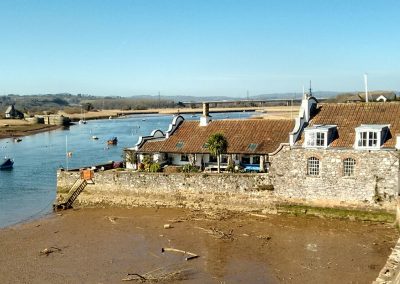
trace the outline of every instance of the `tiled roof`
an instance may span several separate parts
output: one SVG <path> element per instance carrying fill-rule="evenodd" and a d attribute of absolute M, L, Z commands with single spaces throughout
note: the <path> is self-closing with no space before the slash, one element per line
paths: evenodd
<path fill-rule="evenodd" d="M 249 119 L 245 120 L 220 120 L 212 121 L 206 126 L 199 126 L 199 121 L 184 121 L 174 133 L 169 138 L 162 141 L 146 141 L 139 150 L 139 152 L 153 152 L 176 153 L 208 153 L 208 150 L 204 146 L 210 136 L 216 133 L 222 133 L 228 142 L 228 146 L 227 153 L 248 154 L 265 154 L 273 152 L 279 147 L 280 143 L 288 143 L 289 137 L 289 132 L 291 132 L 294 126 L 294 121 L 288 120 Z"/>
<path fill-rule="evenodd" d="M 329 145 L 332 147 L 353 147 L 355 140 L 355 128 L 363 124 L 390 124 L 390 134 L 382 147 L 393 148 L 396 143 L 396 135 L 400 133 L 400 103 L 393 102 L 391 103 L 358 103 L 336 104 L 323 104 L 319 105 L 317 113 L 311 120 L 309 126 L 325 124 L 330 124 L 337 125 L 338 137 Z M 301 145 L 304 138 L 304 132 L 301 139 L 296 145 Z"/>

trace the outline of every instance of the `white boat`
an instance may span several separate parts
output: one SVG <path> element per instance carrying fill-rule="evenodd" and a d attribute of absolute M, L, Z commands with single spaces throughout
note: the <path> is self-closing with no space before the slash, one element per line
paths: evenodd
<path fill-rule="evenodd" d="M 79 124 L 85 124 L 88 122 L 85 120 L 79 120 Z"/>
<path fill-rule="evenodd" d="M 94 135 L 95 136 L 92 136 L 93 141 L 94 140 L 98 140 L 99 138 L 98 137 Z"/>

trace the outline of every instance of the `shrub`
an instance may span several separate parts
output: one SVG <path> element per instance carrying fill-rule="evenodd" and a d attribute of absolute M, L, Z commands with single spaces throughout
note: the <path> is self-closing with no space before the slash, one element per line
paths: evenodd
<path fill-rule="evenodd" d="M 235 166 L 232 164 L 231 164 L 227 166 L 226 171 L 229 172 L 233 172 L 231 173 L 235 172 Z"/>
<path fill-rule="evenodd" d="M 159 172 L 161 171 L 161 167 L 159 163 L 154 163 L 150 164 L 149 168 L 149 172 Z"/>
<path fill-rule="evenodd" d="M 199 168 L 190 164 L 187 164 L 182 167 L 182 172 L 186 173 L 195 172 L 199 172 Z"/>

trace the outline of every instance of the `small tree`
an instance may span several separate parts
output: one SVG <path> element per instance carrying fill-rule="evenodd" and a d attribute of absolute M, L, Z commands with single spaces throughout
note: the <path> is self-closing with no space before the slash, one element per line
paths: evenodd
<path fill-rule="evenodd" d="M 208 139 L 207 143 L 208 149 L 210 153 L 211 154 L 217 157 L 217 161 L 218 173 L 220 173 L 220 155 L 226 152 L 227 150 L 228 144 L 226 138 L 220 133 L 216 133 L 211 135 Z"/>

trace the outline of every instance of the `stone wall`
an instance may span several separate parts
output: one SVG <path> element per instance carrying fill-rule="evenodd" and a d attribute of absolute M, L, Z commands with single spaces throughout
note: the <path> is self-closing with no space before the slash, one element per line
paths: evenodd
<path fill-rule="evenodd" d="M 398 184 L 399 162 L 395 151 L 358 151 L 350 149 L 315 149 L 293 148 L 286 146 L 275 155 L 270 157 L 271 166 L 270 171 L 270 178 L 275 188 L 274 194 L 290 203 L 297 203 L 321 206 L 335 206 L 365 208 L 378 208 L 387 209 L 394 212 L 396 208 L 396 200 L 398 193 Z M 307 176 L 307 160 L 310 156 L 320 159 L 320 176 Z M 354 177 L 343 177 L 343 160 L 349 157 L 355 159 L 356 163 Z"/>
<path fill-rule="evenodd" d="M 275 202 L 268 174 L 215 174 L 193 173 L 189 174 L 181 173 L 166 174 L 160 173 L 144 173 L 128 171 L 114 171 L 95 172 L 95 183 L 87 185 L 76 201 L 82 206 L 121 206 L 125 207 L 144 206 L 156 206 L 223 209 L 244 210 L 259 210 L 270 209 Z M 59 197 L 66 193 L 78 177 L 80 173 L 59 171 L 57 182 Z"/>

